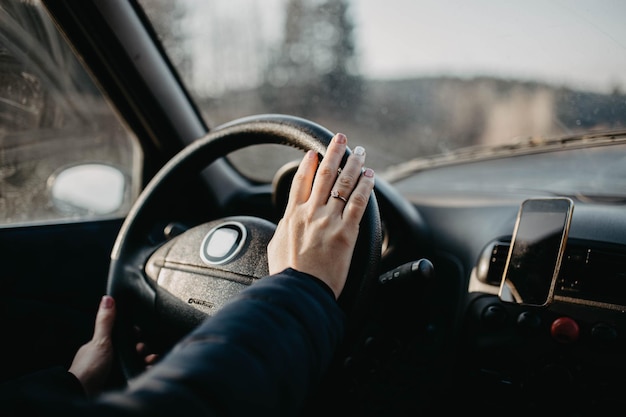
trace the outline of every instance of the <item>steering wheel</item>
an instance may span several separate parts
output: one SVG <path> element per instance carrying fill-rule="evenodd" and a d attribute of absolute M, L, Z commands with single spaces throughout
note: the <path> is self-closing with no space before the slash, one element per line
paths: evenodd
<path fill-rule="evenodd" d="M 133 328 L 138 322 L 146 334 L 151 333 L 175 341 L 213 314 L 233 296 L 250 284 L 268 274 L 266 248 L 277 225 L 263 218 L 235 214 L 195 226 L 163 242 L 155 243 L 148 238 L 169 191 L 197 179 L 203 169 L 218 159 L 244 147 L 261 144 L 278 144 L 290 146 L 306 151 L 315 150 L 323 157 L 333 135 L 329 130 L 308 120 L 284 115 L 260 115 L 239 119 L 221 126 L 186 147 L 165 164 L 145 188 L 130 211 L 121 228 L 112 251 L 107 290 L 116 300 L 117 318 L 114 334 L 114 342 L 124 376 L 127 381 L 141 373 L 146 367 L 135 350 L 136 335 Z M 358 323 L 364 311 L 370 288 L 378 277 L 381 252 L 382 229 L 378 205 L 373 191 L 360 225 L 360 230 L 346 284 L 338 302 L 347 314 L 349 329 Z M 342 165 L 351 151 L 347 148 Z"/>

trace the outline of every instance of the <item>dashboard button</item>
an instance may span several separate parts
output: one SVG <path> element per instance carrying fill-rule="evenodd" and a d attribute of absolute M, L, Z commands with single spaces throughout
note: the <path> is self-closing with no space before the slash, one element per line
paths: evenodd
<path fill-rule="evenodd" d="M 578 339 L 580 334 L 580 330 L 578 325 L 576 321 L 571 318 L 567 317 L 559 317 L 552 322 L 551 329 L 551 334 L 554 339 L 559 342 L 564 343 L 569 343 L 574 342 Z"/>
<path fill-rule="evenodd" d="M 535 329 L 540 327 L 541 323 L 541 318 L 536 314 L 532 312 L 528 311 L 523 311 L 518 315 L 517 319 L 517 323 L 520 327 L 528 329 Z"/>
<path fill-rule="evenodd" d="M 611 342 L 617 339 L 618 334 L 615 328 L 604 323 L 598 323 L 592 327 L 591 332 L 591 336 L 595 339 L 602 342 Z"/>
<path fill-rule="evenodd" d="M 482 319 L 490 325 L 501 326 L 506 322 L 507 316 L 506 310 L 502 307 L 497 305 L 490 305 L 485 307 L 482 313 Z"/>

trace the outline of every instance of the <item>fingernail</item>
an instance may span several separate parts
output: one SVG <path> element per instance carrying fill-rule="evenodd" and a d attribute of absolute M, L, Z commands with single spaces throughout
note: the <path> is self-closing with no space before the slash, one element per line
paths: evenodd
<path fill-rule="evenodd" d="M 366 168 L 363 173 L 364 176 L 369 177 L 374 177 L 374 171 L 370 168 Z"/>
<path fill-rule="evenodd" d="M 365 155 L 365 149 L 361 146 L 357 146 L 354 150 L 354 154 L 360 156 Z"/>
<path fill-rule="evenodd" d="M 335 135 L 335 139 L 336 143 L 340 143 L 343 144 L 347 143 L 347 138 L 344 134 L 340 133 L 338 133 Z"/>
<path fill-rule="evenodd" d="M 309 150 L 308 152 L 307 150 L 306 156 L 307 158 L 312 159 L 315 157 L 316 153 L 314 150 Z"/>
<path fill-rule="evenodd" d="M 113 306 L 114 301 L 112 297 L 107 295 L 106 295 L 102 297 L 101 302 L 101 307 L 107 309 L 112 308 Z"/>

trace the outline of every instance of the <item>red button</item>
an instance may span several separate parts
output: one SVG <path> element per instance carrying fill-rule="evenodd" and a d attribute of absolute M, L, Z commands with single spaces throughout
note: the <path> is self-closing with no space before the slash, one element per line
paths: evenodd
<path fill-rule="evenodd" d="M 554 339 L 559 342 L 564 343 L 570 343 L 576 341 L 578 338 L 580 333 L 578 324 L 572 319 L 568 317 L 561 317 L 553 321 L 551 328 L 551 334 Z"/>

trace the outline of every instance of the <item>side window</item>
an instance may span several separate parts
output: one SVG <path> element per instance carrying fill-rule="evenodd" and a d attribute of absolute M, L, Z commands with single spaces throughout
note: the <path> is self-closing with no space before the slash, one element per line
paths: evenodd
<path fill-rule="evenodd" d="M 127 213 L 139 191 L 141 165 L 140 149 L 134 137 L 126 130 L 77 59 L 42 7 L 36 1 L 0 0 L 0 227 L 39 223 L 69 222 L 121 217 Z"/>

